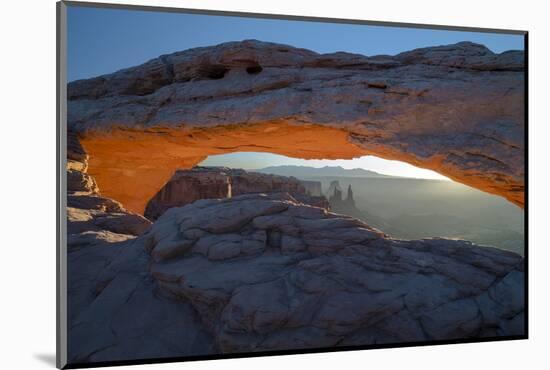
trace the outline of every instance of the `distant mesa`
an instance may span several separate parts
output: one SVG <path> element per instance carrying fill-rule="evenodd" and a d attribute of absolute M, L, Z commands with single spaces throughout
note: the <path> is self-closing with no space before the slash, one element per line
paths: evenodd
<path fill-rule="evenodd" d="M 253 171 L 264 173 L 268 173 L 286 176 L 293 176 L 299 178 L 324 177 L 343 177 L 388 178 L 396 178 L 399 176 L 393 176 L 381 174 L 373 171 L 360 168 L 350 169 L 346 169 L 340 166 L 326 166 L 318 168 L 308 166 L 286 165 L 279 166 L 271 166 Z"/>
<path fill-rule="evenodd" d="M 351 184 L 349 185 L 347 190 L 347 194 L 345 198 L 343 198 L 343 193 L 342 189 L 338 180 L 333 180 L 335 181 L 331 181 L 328 191 L 329 203 L 332 211 L 338 213 L 347 215 L 361 219 L 365 219 L 365 214 L 356 207 L 355 201 L 353 197 L 353 192 Z"/>
<path fill-rule="evenodd" d="M 328 191 L 329 199 L 329 201 L 333 201 L 338 198 L 340 202 L 341 201 L 342 195 L 342 190 L 340 184 L 338 180 L 332 180 L 330 184 Z"/>
<path fill-rule="evenodd" d="M 321 183 L 313 181 L 300 181 L 294 177 L 290 177 L 247 171 L 240 169 L 233 169 L 225 167 L 202 167 L 198 166 L 191 169 L 176 171 L 172 177 L 147 204 L 144 216 L 154 221 L 168 209 L 174 207 L 180 207 L 202 199 L 222 199 L 250 193 L 268 193 L 287 192 L 297 200 L 303 203 L 327 209 L 330 207 L 327 200 L 321 193 Z"/>
<path fill-rule="evenodd" d="M 304 180 L 300 179 L 300 181 L 305 188 L 307 193 L 312 196 L 322 196 L 322 184 L 320 181 Z"/>
<path fill-rule="evenodd" d="M 355 202 L 353 197 L 353 193 L 351 185 L 351 183 L 348 187 L 348 194 L 346 199 L 346 203 L 351 204 L 353 204 L 355 207 Z"/>

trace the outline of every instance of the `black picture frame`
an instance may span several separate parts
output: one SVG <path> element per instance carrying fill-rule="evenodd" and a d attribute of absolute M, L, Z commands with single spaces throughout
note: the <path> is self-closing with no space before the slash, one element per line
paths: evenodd
<path fill-rule="evenodd" d="M 134 5 L 71 1 L 61 1 L 56 4 L 57 20 L 57 60 L 56 69 L 57 83 L 56 116 L 57 147 L 56 166 L 57 172 L 56 195 L 57 202 L 56 217 L 57 237 L 56 260 L 56 288 L 57 293 L 56 328 L 56 363 L 58 368 L 67 369 L 181 362 L 301 354 L 365 350 L 372 349 L 431 346 L 438 345 L 520 340 L 529 339 L 529 235 L 529 122 L 528 118 L 529 106 L 529 32 L 525 30 L 497 29 L 454 26 L 448 25 L 389 22 L 353 19 L 344 19 L 290 15 L 240 12 L 213 10 Z M 525 304 L 524 335 L 452 340 L 434 340 L 430 341 L 338 347 L 223 354 L 193 356 L 85 363 L 67 363 L 67 318 L 66 305 L 67 301 L 66 240 L 66 202 L 67 192 L 65 172 L 66 162 L 67 129 L 66 114 L 66 88 L 67 84 L 66 71 L 66 47 L 67 27 L 66 10 L 67 6 L 96 8 L 208 15 L 316 22 L 379 26 L 422 29 L 475 32 L 520 35 L 524 37 L 524 53 L 525 57 L 524 80 L 525 129 L 524 134 L 525 197 L 524 208 L 524 264 L 525 278 L 524 282 Z"/>

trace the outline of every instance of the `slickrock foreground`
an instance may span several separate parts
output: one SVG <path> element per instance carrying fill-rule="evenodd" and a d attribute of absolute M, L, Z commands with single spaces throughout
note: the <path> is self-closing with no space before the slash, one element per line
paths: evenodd
<path fill-rule="evenodd" d="M 169 209 L 142 238 L 153 259 L 150 270 L 162 289 L 178 299 L 191 303 L 223 352 L 233 352 L 420 341 L 523 334 L 523 258 L 513 253 L 476 246 L 468 242 L 439 239 L 412 241 L 393 240 L 358 220 L 299 203 L 287 194 L 258 195 L 252 194 L 224 200 L 203 200 L 184 207 Z"/>
<path fill-rule="evenodd" d="M 161 56 L 141 65 L 91 79 L 72 82 L 68 86 L 68 129 L 79 135 L 90 158 L 88 171 L 95 179 L 103 194 L 119 201 L 130 211 L 143 213 L 147 203 L 178 168 L 191 168 L 209 155 L 241 151 L 269 152 L 300 158 L 346 159 L 367 155 L 403 161 L 438 172 L 455 180 L 487 192 L 500 195 L 522 207 L 524 203 L 524 56 L 523 51 L 509 51 L 496 55 L 484 46 L 468 42 L 418 49 L 392 56 L 365 56 L 347 53 L 320 54 L 291 46 L 250 40 L 192 49 Z"/>
<path fill-rule="evenodd" d="M 139 238 L 99 240 L 69 250 L 69 357 L 72 362 L 104 361 L 287 349 L 311 348 L 521 335 L 524 331 L 523 258 L 514 253 L 473 245 L 469 242 L 440 239 L 409 241 L 394 240 L 358 220 L 300 203 L 286 193 L 271 194 L 248 194 L 226 199 L 200 200 L 183 207 L 170 208 Z"/>
<path fill-rule="evenodd" d="M 274 192 L 287 192 L 302 203 L 329 209 L 329 204 L 326 198 L 320 194 L 316 196 L 310 195 L 303 182 L 293 177 L 273 175 L 223 167 L 194 167 L 193 169 L 176 171 L 172 177 L 147 204 L 144 215 L 151 220 L 155 220 L 169 208 L 188 204 L 200 199 L 225 198 L 251 193 Z M 320 189 L 320 183 L 316 183 Z"/>

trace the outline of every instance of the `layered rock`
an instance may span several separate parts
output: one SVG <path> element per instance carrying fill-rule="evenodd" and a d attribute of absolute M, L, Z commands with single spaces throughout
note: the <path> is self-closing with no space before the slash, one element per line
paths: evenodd
<path fill-rule="evenodd" d="M 488 192 L 501 195 L 522 207 L 524 201 L 524 54 L 520 50 L 495 54 L 484 46 L 467 42 L 450 45 L 418 49 L 393 56 L 365 56 L 347 53 L 321 54 L 284 45 L 248 40 L 192 49 L 156 58 L 142 65 L 91 79 L 72 82 L 68 87 L 68 124 L 71 131 L 79 135 L 90 157 L 89 170 L 104 194 L 120 201 L 131 211 L 143 212 L 146 203 L 178 168 L 191 168 L 209 155 L 240 151 L 264 151 L 302 158 L 342 159 L 368 155 L 403 161 L 438 172 L 455 180 Z"/>
<path fill-rule="evenodd" d="M 86 173 L 88 157 L 75 135 L 68 135 L 67 165 L 67 310 L 68 358 L 70 364 L 109 361 L 118 361 L 192 355 L 204 355 L 216 353 L 217 347 L 202 325 L 195 311 L 189 303 L 177 302 L 158 294 L 156 285 L 147 272 L 150 257 L 136 238 L 150 227 L 151 222 L 140 215 L 128 211 L 117 201 L 101 196 L 93 178 Z"/>
<path fill-rule="evenodd" d="M 72 248 L 88 245 L 97 242 L 117 242 L 131 238 L 141 234 L 150 226 L 151 222 L 140 215 L 128 211 L 118 202 L 100 195 L 97 185 L 93 177 L 86 173 L 88 165 L 88 156 L 83 149 L 75 135 L 70 134 L 68 138 L 67 163 L 67 231 L 69 252 Z"/>
<path fill-rule="evenodd" d="M 311 205 L 328 208 L 328 201 L 323 196 L 312 196 L 308 194 L 302 182 L 294 178 L 246 171 L 241 169 L 233 169 L 225 167 L 194 167 L 193 169 L 176 171 L 172 177 L 147 204 L 144 215 L 151 220 L 155 220 L 169 208 L 185 205 L 201 199 L 224 198 L 252 193 L 288 192 L 302 202 Z"/>
<path fill-rule="evenodd" d="M 241 169 L 230 169 L 230 175 L 232 179 L 232 195 L 235 196 L 249 193 L 268 192 L 287 192 L 293 194 L 302 194 L 306 195 L 306 190 L 302 183 L 297 178 L 262 173 L 250 171 L 246 171 Z"/>

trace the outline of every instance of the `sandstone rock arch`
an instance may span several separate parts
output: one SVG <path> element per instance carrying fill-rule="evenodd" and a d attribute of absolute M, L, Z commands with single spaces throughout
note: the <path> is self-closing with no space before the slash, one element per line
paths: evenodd
<path fill-rule="evenodd" d="M 524 205 L 524 55 L 520 50 L 495 54 L 482 45 L 465 42 L 452 45 L 418 49 L 392 56 L 369 57 L 346 53 L 321 54 L 284 45 L 247 40 L 164 55 L 138 66 L 95 78 L 73 82 L 68 85 L 68 131 L 77 134 L 90 157 L 88 172 L 95 178 L 102 193 L 119 201 L 132 211 L 143 212 L 146 203 L 169 178 L 175 169 L 191 167 L 210 155 L 241 151 L 269 152 L 302 158 L 348 159 L 368 154 L 403 161 L 438 172 L 457 181 L 506 198 L 519 206 Z"/>

